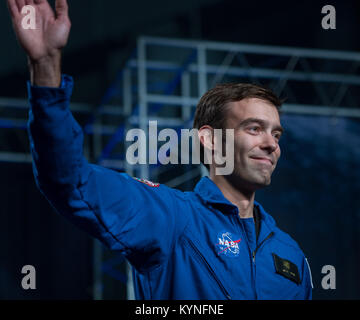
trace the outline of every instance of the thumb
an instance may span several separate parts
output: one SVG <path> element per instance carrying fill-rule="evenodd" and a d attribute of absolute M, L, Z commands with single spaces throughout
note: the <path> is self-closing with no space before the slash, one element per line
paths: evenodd
<path fill-rule="evenodd" d="M 57 18 L 63 17 L 67 17 L 68 15 L 68 5 L 66 0 L 56 0 L 55 3 L 55 10 Z"/>

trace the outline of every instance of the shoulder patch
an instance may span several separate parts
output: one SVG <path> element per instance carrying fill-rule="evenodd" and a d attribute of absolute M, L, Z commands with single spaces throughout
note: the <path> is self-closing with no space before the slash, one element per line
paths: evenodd
<path fill-rule="evenodd" d="M 132 177 L 136 180 L 147 185 L 151 187 L 159 187 L 160 185 L 160 183 L 155 183 L 151 181 L 145 179 L 134 177 Z"/>

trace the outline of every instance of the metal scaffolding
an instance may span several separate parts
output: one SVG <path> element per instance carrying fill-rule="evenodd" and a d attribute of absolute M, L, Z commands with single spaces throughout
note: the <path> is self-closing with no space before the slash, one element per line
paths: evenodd
<path fill-rule="evenodd" d="M 84 148 L 89 160 L 104 166 L 125 171 L 133 176 L 160 182 L 172 187 L 186 186 L 186 183 L 204 174 L 202 166 L 186 165 L 181 166 L 153 164 L 129 165 L 125 156 L 129 143 L 124 140 L 129 129 L 138 128 L 147 133 L 149 129 L 149 121 L 157 121 L 158 128 L 172 128 L 178 132 L 184 128 L 191 128 L 194 111 L 200 96 L 216 84 L 222 82 L 250 82 L 264 85 L 272 89 L 281 97 L 288 97 L 282 108 L 283 112 L 336 117 L 360 117 L 359 99 L 360 73 L 359 75 L 360 53 L 351 52 L 229 43 L 202 41 L 195 41 L 148 37 L 140 37 L 137 42 L 137 48 L 106 92 L 101 103 L 96 109 L 86 104 L 71 104 L 70 108 L 83 126 L 86 138 Z M 0 118 L 0 128 L 15 129 L 25 134 L 25 130 L 28 104 L 26 100 L 10 99 L 0 99 L 0 108 L 7 117 Z M 95 240 L 94 261 L 94 298 L 102 299 L 102 273 L 104 269 L 99 264 L 107 263 L 107 269 L 122 262 L 118 260 L 112 265 L 102 260 L 102 249 Z M 14 153 L 9 143 L 7 150 L 0 151 L 0 161 L 31 162 L 27 147 Z M 128 298 L 133 299 L 132 283 L 128 282 Z M 147 136 L 148 146 L 154 148 L 162 144 L 149 146 L 151 137 Z M 147 158 L 149 154 L 142 154 Z"/>

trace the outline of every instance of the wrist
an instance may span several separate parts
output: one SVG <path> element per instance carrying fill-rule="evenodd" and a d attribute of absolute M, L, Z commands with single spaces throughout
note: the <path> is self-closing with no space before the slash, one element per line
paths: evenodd
<path fill-rule="evenodd" d="M 46 56 L 37 60 L 33 60 L 28 56 L 28 62 L 30 73 L 30 80 L 31 84 L 36 86 L 51 87 L 59 87 L 61 84 L 61 53 L 59 52 L 52 55 Z"/>

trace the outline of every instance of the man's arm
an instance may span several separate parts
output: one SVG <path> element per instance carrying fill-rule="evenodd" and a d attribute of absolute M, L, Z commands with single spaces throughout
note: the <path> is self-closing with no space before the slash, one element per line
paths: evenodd
<path fill-rule="evenodd" d="M 178 220 L 178 207 L 175 203 L 174 191 L 164 186 L 153 188 L 130 177 L 124 173 L 120 173 L 95 165 L 89 164 L 83 155 L 83 131 L 70 112 L 69 106 L 73 85 L 72 77 L 61 75 L 60 61 L 61 50 L 67 41 L 70 29 L 70 24 L 66 0 L 56 0 L 56 14 L 45 0 L 34 1 L 14 0 L 7 0 L 17 37 L 28 56 L 31 76 L 31 81 L 28 85 L 30 105 L 28 128 L 35 180 L 40 190 L 59 213 L 65 216 L 78 226 L 100 240 L 110 248 L 121 251 L 138 270 L 146 270 L 159 264 L 168 256 L 176 236 L 184 224 Z M 21 6 L 26 4 L 35 5 L 38 30 L 24 30 L 21 26 Z"/>

